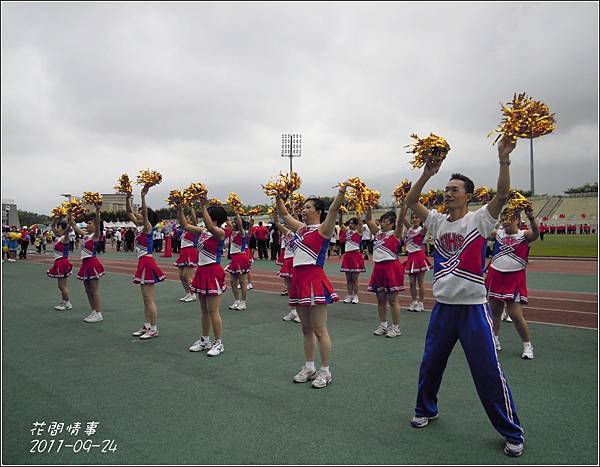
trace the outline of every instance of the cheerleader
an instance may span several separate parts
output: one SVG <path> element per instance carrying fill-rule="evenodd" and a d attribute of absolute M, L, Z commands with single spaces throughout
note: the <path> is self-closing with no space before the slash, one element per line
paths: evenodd
<path fill-rule="evenodd" d="M 179 255 L 174 264 L 179 270 L 179 278 L 186 295 L 178 300 L 184 302 L 190 302 L 196 300 L 197 296 L 190 289 L 190 284 L 194 275 L 195 269 L 198 264 L 198 251 L 197 249 L 198 235 L 184 230 L 180 237 L 180 244 Z M 193 207 L 190 207 L 190 215 L 185 219 L 196 227 L 197 224 L 197 218 Z"/>
<path fill-rule="evenodd" d="M 236 310 L 241 311 L 247 308 L 246 302 L 247 296 L 247 273 L 250 271 L 251 263 L 246 251 L 248 248 L 248 229 L 250 225 L 248 221 L 243 221 L 238 213 L 236 213 L 236 218 L 233 223 L 231 228 L 224 229 L 230 240 L 230 263 L 223 269 L 230 274 L 230 280 L 232 293 L 234 297 L 234 303 L 228 307 L 231 310 Z M 238 284 L 240 289 L 238 291 Z"/>
<path fill-rule="evenodd" d="M 327 309 L 326 304 L 338 301 L 338 297 L 323 269 L 329 242 L 334 232 L 336 217 L 345 195 L 348 182 L 340 183 L 339 193 L 334 199 L 326 216 L 324 202 L 317 198 L 307 198 L 301 212 L 302 223 L 289 214 L 281 198 L 276 197 L 276 208 L 288 228 L 295 233 L 294 242 L 293 273 L 289 291 L 289 304 L 296 307 L 301 321 L 306 362 L 301 371 L 292 378 L 295 383 L 303 383 L 311 379 L 313 388 L 324 388 L 333 381 L 329 367 L 332 346 L 327 327 Z M 315 365 L 316 346 L 318 342 L 322 367 L 317 371 Z"/>
<path fill-rule="evenodd" d="M 412 211 L 410 224 L 404 217 L 402 220 L 407 230 L 405 238 L 406 245 L 406 249 L 408 256 L 404 264 L 405 272 L 408 274 L 410 283 L 411 304 L 406 308 L 410 311 L 419 312 L 424 310 L 424 277 L 427 270 L 431 269 L 431 265 L 425 253 L 423 245 L 424 240 L 427 234 L 427 230 L 422 225 L 422 220 Z M 417 282 L 418 284 L 418 301 L 417 298 Z M 402 202 L 401 207 L 405 206 Z"/>
<path fill-rule="evenodd" d="M 496 231 L 493 255 L 485 282 L 488 293 L 488 298 L 493 317 L 493 326 L 496 349 L 501 350 L 499 334 L 504 306 L 514 323 L 523 343 L 522 359 L 533 359 L 534 355 L 527 323 L 523 315 L 522 304 L 528 304 L 526 280 L 526 269 L 530 244 L 538 238 L 539 234 L 537 223 L 533 215 L 533 211 L 529 208 L 524 211 L 530 222 L 531 230 L 519 230 L 520 220 L 520 214 L 518 210 L 514 216 L 509 215 L 505 209 L 500 218 L 502 228 Z"/>
<path fill-rule="evenodd" d="M 293 272 L 293 264 L 294 252 L 293 245 L 294 233 L 283 225 L 279 223 L 277 214 L 273 213 L 273 223 L 280 233 L 282 245 L 280 258 L 278 264 L 280 264 L 280 269 L 278 274 L 284 282 L 285 292 L 281 292 L 281 295 L 288 295 Z M 289 313 L 281 318 L 285 321 L 293 321 L 300 324 L 300 319 L 297 313 L 295 306 L 289 304 Z"/>
<path fill-rule="evenodd" d="M 207 356 L 219 356 L 224 350 L 222 339 L 222 322 L 219 310 L 221 295 L 227 288 L 225 280 L 225 273 L 220 264 L 223 252 L 224 241 L 226 234 L 224 229 L 220 227 L 227 219 L 227 214 L 224 208 L 218 205 L 207 206 L 207 200 L 204 196 L 200 201 L 202 215 L 206 228 L 190 225 L 183 215 L 182 206 L 178 205 L 178 219 L 182 227 L 187 231 L 199 235 L 198 244 L 198 267 L 189 289 L 198 295 L 202 313 L 202 336 L 196 341 L 189 347 L 189 351 L 196 352 L 207 350 Z M 211 342 L 210 335 L 211 326 L 214 338 Z"/>
<path fill-rule="evenodd" d="M 348 295 L 344 298 L 343 303 L 359 304 L 358 287 L 358 282 L 359 274 L 366 271 L 363 257 L 360 251 L 360 246 L 362 238 L 363 222 L 355 217 L 349 219 L 346 226 L 343 222 L 342 215 L 340 212 L 340 218 L 339 222 L 340 230 L 340 242 L 344 239 L 344 251 L 340 271 L 345 273 L 346 277 Z"/>
<path fill-rule="evenodd" d="M 386 337 L 393 338 L 401 335 L 399 322 L 400 318 L 400 306 L 398 292 L 404 290 L 404 268 L 399 258 L 400 242 L 402 238 L 403 224 L 399 219 L 397 223 L 395 211 L 388 211 L 379 218 L 379 226 L 372 220 L 372 213 L 370 209 L 366 213 L 366 223 L 370 231 L 374 235 L 373 250 L 373 256 L 374 266 L 368 288 L 369 291 L 376 293 L 377 297 L 380 324 L 374 331 L 375 336 L 386 335 Z M 387 306 L 389 302 L 393 325 L 388 325 L 387 318 Z M 406 208 L 402 207 L 400 219 L 404 218 Z"/>
<path fill-rule="evenodd" d="M 69 221 L 71 227 L 76 234 L 82 237 L 81 248 L 81 265 L 77 275 L 77 279 L 82 280 L 84 287 L 91 309 L 91 313 L 83 321 L 90 323 L 103 321 L 103 317 L 101 311 L 101 301 L 99 291 L 99 279 L 105 272 L 103 267 L 97 257 L 97 246 L 103 227 L 100 217 L 100 206 L 96 206 L 96 212 L 86 217 L 87 224 L 86 233 L 77 226 L 71 215 Z"/>
<path fill-rule="evenodd" d="M 157 320 L 157 308 L 155 300 L 155 284 L 163 281 L 165 276 L 158 266 L 153 256 L 154 246 L 153 239 L 156 225 L 160 219 L 152 209 L 147 207 L 145 197 L 150 187 L 145 185 L 141 191 L 141 207 L 139 215 L 132 212 L 132 194 L 126 196 L 126 210 L 129 217 L 138 227 L 138 233 L 135 239 L 135 248 L 138 259 L 138 266 L 132 283 L 140 284 L 144 307 L 144 326 L 131 334 L 144 340 L 158 337 Z"/>
<path fill-rule="evenodd" d="M 70 227 L 68 221 L 62 219 L 59 223 L 57 218 L 53 218 L 51 226 L 56 242 L 54 246 L 54 264 L 47 272 L 48 277 L 57 278 L 58 282 L 58 287 L 61 293 L 62 301 L 59 305 L 54 306 L 54 309 L 62 311 L 69 310 L 73 308 L 69 298 L 69 291 L 67 285 L 67 279 L 72 273 L 73 266 L 68 259 L 69 255 L 69 239 Z"/>

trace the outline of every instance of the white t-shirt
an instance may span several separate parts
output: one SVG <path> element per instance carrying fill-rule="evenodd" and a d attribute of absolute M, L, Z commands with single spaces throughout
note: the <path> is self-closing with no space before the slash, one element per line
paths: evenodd
<path fill-rule="evenodd" d="M 120 231 L 118 230 L 117 230 L 114 235 L 116 241 L 121 241 L 122 239 L 122 235 Z"/>
<path fill-rule="evenodd" d="M 372 234 L 369 228 L 366 223 L 362 225 L 364 226 L 363 227 L 362 240 L 371 240 L 372 236 Z"/>
<path fill-rule="evenodd" d="M 464 217 L 453 222 L 448 221 L 448 216 L 431 209 L 424 225 L 432 235 L 435 243 L 434 260 L 433 293 L 436 300 L 441 303 L 465 305 L 486 303 L 486 290 L 483 277 L 487 239 L 493 230 L 497 221 L 489 213 L 486 205 L 476 211 L 467 213 Z"/>

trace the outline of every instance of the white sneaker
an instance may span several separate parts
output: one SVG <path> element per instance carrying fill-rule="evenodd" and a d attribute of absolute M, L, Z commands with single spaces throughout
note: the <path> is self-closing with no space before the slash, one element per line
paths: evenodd
<path fill-rule="evenodd" d="M 380 323 L 374 332 L 374 335 L 378 335 L 378 336 L 386 334 L 388 332 L 389 326 L 384 326 L 384 325 Z"/>
<path fill-rule="evenodd" d="M 92 312 L 88 317 L 84 318 L 84 321 L 90 323 L 103 321 L 102 313 Z"/>
<path fill-rule="evenodd" d="M 295 310 L 294 313 L 293 321 L 297 323 L 300 323 L 301 321 Z"/>
<path fill-rule="evenodd" d="M 357 304 L 359 303 L 359 299 L 358 295 L 353 295 L 353 297 L 351 303 L 353 304 Z"/>
<path fill-rule="evenodd" d="M 253 289 L 253 287 L 252 283 L 248 283 L 247 286 L 247 290 L 249 290 Z"/>
<path fill-rule="evenodd" d="M 524 447 L 523 443 L 515 444 L 511 443 L 508 441 L 506 441 L 504 447 L 504 453 L 509 456 L 512 457 L 518 457 L 522 455 L 523 453 Z"/>
<path fill-rule="evenodd" d="M 290 309 L 289 313 L 282 318 L 285 321 L 291 321 L 298 317 L 297 313 L 295 309 L 291 310 Z"/>
<path fill-rule="evenodd" d="M 534 347 L 530 344 L 527 344 L 523 346 L 522 360 L 523 359 L 534 359 L 533 348 Z"/>
<path fill-rule="evenodd" d="M 197 298 L 196 294 L 189 294 L 186 298 L 185 296 L 183 302 L 191 302 L 196 300 Z"/>
<path fill-rule="evenodd" d="M 417 301 L 412 301 L 410 305 L 407 308 L 408 311 L 416 311 L 416 307 L 418 303 Z"/>
<path fill-rule="evenodd" d="M 208 356 L 217 356 L 224 352 L 224 346 L 221 339 L 220 339 L 216 341 L 215 341 L 210 349 L 207 353 Z"/>
<path fill-rule="evenodd" d="M 503 311 L 502 316 L 502 321 L 511 322 L 512 322 L 512 320 L 506 311 Z"/>
<path fill-rule="evenodd" d="M 424 427 L 428 425 L 430 421 L 437 419 L 439 415 L 437 413 L 435 416 L 431 417 L 419 417 L 415 415 L 411 420 L 411 425 L 416 428 L 420 428 Z"/>
<path fill-rule="evenodd" d="M 179 300 L 183 302 L 184 301 L 185 301 L 189 298 L 190 294 L 188 293 L 183 297 L 179 299 Z"/>
<path fill-rule="evenodd" d="M 348 295 L 344 298 L 343 303 L 351 303 L 353 298 L 353 296 L 349 295 Z"/>
<path fill-rule="evenodd" d="M 498 336 L 494 335 L 494 340 L 496 351 L 501 351 L 502 349 L 499 338 Z"/>
<path fill-rule="evenodd" d="M 239 306 L 240 304 L 239 300 L 235 300 L 233 304 L 228 307 L 231 310 L 239 310 Z"/>
<path fill-rule="evenodd" d="M 246 302 L 242 301 L 238 304 L 238 308 L 237 309 L 241 311 L 242 310 L 246 310 L 247 308 Z"/>
<path fill-rule="evenodd" d="M 71 303 L 69 302 L 67 303 L 62 303 L 58 305 L 54 306 L 54 309 L 62 311 L 67 310 L 69 310 L 73 308 Z"/>
<path fill-rule="evenodd" d="M 323 388 L 330 384 L 332 381 L 332 377 L 329 371 L 319 370 L 316 373 L 316 374 L 312 383 L 312 387 L 315 388 Z"/>
<path fill-rule="evenodd" d="M 69 310 L 73 308 L 72 304 L 69 302 L 71 301 L 67 302 L 64 305 L 67 310 Z"/>
<path fill-rule="evenodd" d="M 158 330 L 156 330 L 148 329 L 144 334 L 140 336 L 140 339 L 149 339 L 153 338 L 158 337 Z"/>
<path fill-rule="evenodd" d="M 391 338 L 393 338 L 401 335 L 402 334 L 400 330 L 399 325 L 391 325 L 390 327 L 389 325 L 386 335 L 386 337 Z"/>
<path fill-rule="evenodd" d="M 415 309 L 416 312 L 420 312 L 424 311 L 424 303 L 419 301 L 420 302 L 417 302 Z"/>
<path fill-rule="evenodd" d="M 309 369 L 305 366 L 293 377 L 293 381 L 297 383 L 304 383 L 308 381 L 310 378 L 310 380 L 315 379 L 317 371 L 314 369 Z"/>
<path fill-rule="evenodd" d="M 151 329 L 144 326 L 138 330 L 132 333 L 132 336 L 139 337 L 145 334 L 145 333 Z"/>
<path fill-rule="evenodd" d="M 211 349 L 212 345 L 211 339 L 205 340 L 201 338 L 193 343 L 192 346 L 189 347 L 189 351 L 194 352 L 198 352 Z"/>

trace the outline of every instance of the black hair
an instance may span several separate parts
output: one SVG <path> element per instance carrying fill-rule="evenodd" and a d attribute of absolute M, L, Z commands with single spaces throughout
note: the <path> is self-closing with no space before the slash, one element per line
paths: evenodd
<path fill-rule="evenodd" d="M 395 212 L 393 211 L 389 211 L 385 213 L 380 217 L 380 223 L 382 219 L 387 219 L 394 225 L 394 229 L 395 227 L 397 217 Z"/>
<path fill-rule="evenodd" d="M 227 219 L 227 213 L 224 207 L 219 205 L 212 205 L 207 208 L 208 214 L 212 221 L 216 223 L 219 228 Z"/>
<path fill-rule="evenodd" d="M 67 228 L 68 224 L 69 223 L 65 220 L 61 220 L 61 221 L 57 223 L 58 224 L 56 225 L 64 230 Z"/>
<path fill-rule="evenodd" d="M 305 203 L 311 201 L 313 204 L 316 211 L 320 211 L 320 222 L 323 223 L 326 217 L 325 206 L 324 201 L 319 198 L 314 197 L 310 197 L 305 200 Z"/>
<path fill-rule="evenodd" d="M 472 180 L 464 175 L 463 175 L 459 173 L 455 173 L 451 175 L 450 180 L 460 180 L 464 182 L 465 189 L 466 193 L 474 194 L 474 184 Z"/>
<path fill-rule="evenodd" d="M 245 220 L 242 220 L 242 224 L 243 230 L 248 230 L 249 228 L 249 221 Z"/>
<path fill-rule="evenodd" d="M 263 222 L 261 221 L 259 221 L 258 225 L 261 226 L 263 226 Z"/>
<path fill-rule="evenodd" d="M 353 223 L 357 225 L 359 224 L 359 221 L 357 217 L 353 217 L 348 220 L 345 225 L 347 226 L 351 223 Z"/>
<path fill-rule="evenodd" d="M 147 210 L 147 218 L 152 227 L 155 227 L 156 225 L 159 221 L 159 217 L 154 210 L 148 207 Z"/>

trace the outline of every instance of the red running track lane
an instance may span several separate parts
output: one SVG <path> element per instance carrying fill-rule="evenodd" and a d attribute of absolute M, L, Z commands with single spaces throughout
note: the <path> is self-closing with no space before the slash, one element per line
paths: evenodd
<path fill-rule="evenodd" d="M 598 329 L 598 305 L 596 293 L 537 290 L 529 290 L 529 303 L 524 309 L 524 314 L 528 322 L 580 327 L 594 329 Z M 282 288 L 282 283 L 274 271 L 252 271 L 254 288 L 259 291 L 275 293 L 279 294 Z M 137 264 L 135 258 L 123 260 L 100 258 L 107 272 L 133 277 Z M 346 286 L 345 277 L 338 275 L 332 275 L 329 279 L 342 300 L 346 293 Z M 179 270 L 171 264 L 160 263 L 159 266 L 169 280 L 179 281 Z M 365 292 L 358 294 L 362 303 L 377 305 L 376 294 Z M 431 309 L 434 303 L 431 293 L 431 283 L 426 283 L 426 297 L 424 302 L 427 309 Z M 54 261 L 50 258 L 37 257 L 33 256 L 28 261 L 50 265 Z M 410 302 L 409 290 L 400 293 L 401 303 L 406 307 Z M 358 285 L 365 291 L 368 284 L 368 279 L 363 276 Z M 76 268 L 80 266 L 80 258 L 70 258 Z M 538 262 L 549 261 L 554 260 L 541 260 Z"/>

